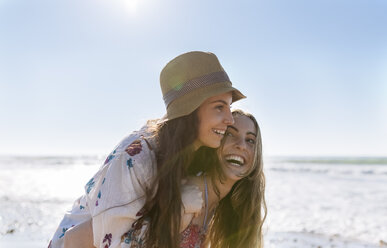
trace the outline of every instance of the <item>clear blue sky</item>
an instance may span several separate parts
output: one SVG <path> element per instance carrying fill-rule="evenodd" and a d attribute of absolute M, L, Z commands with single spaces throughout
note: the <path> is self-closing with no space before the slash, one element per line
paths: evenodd
<path fill-rule="evenodd" d="M 38 0 L 0 0 L 0 154 L 22 155 L 63 154 L 106 154 L 129 132 L 140 127 L 147 119 L 161 117 L 165 112 L 158 80 L 160 71 L 169 60 L 182 53 L 193 50 L 211 51 L 217 55 L 233 82 L 248 98 L 234 105 L 254 113 L 261 125 L 265 155 L 344 155 L 358 156 L 387 155 L 387 0 L 281 0 L 259 1 L 103 0 L 68 0 L 64 1 Z"/>

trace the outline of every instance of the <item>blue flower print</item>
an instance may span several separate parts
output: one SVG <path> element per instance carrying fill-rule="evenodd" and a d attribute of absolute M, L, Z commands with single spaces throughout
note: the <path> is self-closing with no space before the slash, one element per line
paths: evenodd
<path fill-rule="evenodd" d="M 133 228 L 123 235 L 124 239 L 124 242 L 127 244 L 131 244 L 130 247 L 142 247 L 143 243 L 143 241 L 141 237 L 140 238 L 140 233 L 142 228 L 141 224 L 139 227 Z"/>
<path fill-rule="evenodd" d="M 104 183 L 106 178 L 104 178 L 102 182 L 103 185 Z"/>
<path fill-rule="evenodd" d="M 127 165 L 130 169 L 131 168 L 133 167 L 133 163 L 131 157 L 128 161 L 127 159 Z"/>
<path fill-rule="evenodd" d="M 62 230 L 62 234 L 58 237 L 61 238 L 65 235 L 66 231 L 70 228 L 63 228 Z M 70 226 L 73 227 L 74 227 L 74 225 Z"/>
<path fill-rule="evenodd" d="M 105 164 L 109 163 L 115 156 L 111 154 L 106 158 L 106 159 L 104 163 Z"/>
<path fill-rule="evenodd" d="M 99 191 L 98 196 L 99 200 L 101 197 L 101 191 Z"/>
<path fill-rule="evenodd" d="M 129 244 L 131 240 L 130 238 L 125 238 L 124 242 L 127 244 Z"/>
<path fill-rule="evenodd" d="M 90 193 L 91 190 L 94 186 L 95 185 L 94 178 L 92 178 L 86 185 L 87 187 L 87 191 L 86 189 L 87 193 Z"/>
<path fill-rule="evenodd" d="M 65 232 L 69 229 L 67 228 L 63 228 L 62 230 L 62 234 L 58 237 L 61 238 L 65 235 Z"/>
<path fill-rule="evenodd" d="M 85 209 L 85 207 L 81 205 L 80 206 L 80 210 Z"/>

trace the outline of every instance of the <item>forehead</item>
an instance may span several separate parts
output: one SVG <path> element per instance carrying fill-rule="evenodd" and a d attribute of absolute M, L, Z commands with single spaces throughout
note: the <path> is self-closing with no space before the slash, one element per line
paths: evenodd
<path fill-rule="evenodd" d="M 204 103 L 207 104 L 214 102 L 220 101 L 224 102 L 229 105 L 231 104 L 232 100 L 232 94 L 231 92 L 227 92 L 222 94 L 214 96 L 213 96 L 205 100 Z"/>
<path fill-rule="evenodd" d="M 233 125 L 233 126 L 237 128 L 240 133 L 244 133 L 251 132 L 255 134 L 256 134 L 256 129 L 253 121 L 248 117 L 243 115 L 237 114 L 232 116 L 234 117 L 234 120 L 235 121 Z"/>

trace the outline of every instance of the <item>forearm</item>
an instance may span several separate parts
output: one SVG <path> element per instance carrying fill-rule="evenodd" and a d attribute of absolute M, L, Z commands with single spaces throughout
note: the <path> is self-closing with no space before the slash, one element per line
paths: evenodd
<path fill-rule="evenodd" d="M 93 244 L 93 236 L 92 221 L 91 219 L 87 221 L 70 229 L 65 233 L 64 240 L 64 248 L 96 248 Z"/>

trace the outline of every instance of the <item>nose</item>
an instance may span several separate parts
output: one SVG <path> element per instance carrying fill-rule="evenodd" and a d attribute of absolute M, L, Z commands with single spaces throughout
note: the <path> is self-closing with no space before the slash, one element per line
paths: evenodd
<path fill-rule="evenodd" d="M 247 150 L 247 144 L 245 140 L 246 139 L 240 138 L 236 141 L 235 145 L 236 149 L 242 150 L 243 151 Z"/>
<path fill-rule="evenodd" d="M 232 115 L 231 111 L 228 107 L 227 113 L 226 111 L 224 118 L 224 122 L 226 125 L 230 125 L 234 124 L 234 119 Z"/>

